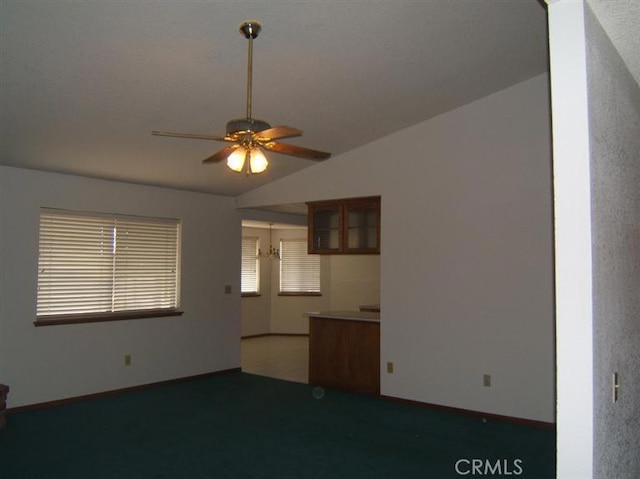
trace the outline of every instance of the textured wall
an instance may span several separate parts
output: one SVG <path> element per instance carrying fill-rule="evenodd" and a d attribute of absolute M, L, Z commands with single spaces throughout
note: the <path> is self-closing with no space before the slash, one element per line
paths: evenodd
<path fill-rule="evenodd" d="M 640 477 L 640 456 L 637 451 L 640 440 L 640 308 L 640 135 L 640 90 L 601 26 L 587 6 L 586 19 L 589 86 L 589 108 L 591 145 L 592 185 L 594 332 L 594 408 L 595 438 L 594 477 L 623 479 Z M 621 386 L 619 402 L 612 402 L 612 376 L 615 371 L 619 374 Z"/>
<path fill-rule="evenodd" d="M 640 16 L 640 3 L 636 0 L 615 1 L 609 0 L 587 0 L 587 2 L 625 63 L 636 80 L 640 84 L 640 42 L 640 37 L 637 33 Z"/>

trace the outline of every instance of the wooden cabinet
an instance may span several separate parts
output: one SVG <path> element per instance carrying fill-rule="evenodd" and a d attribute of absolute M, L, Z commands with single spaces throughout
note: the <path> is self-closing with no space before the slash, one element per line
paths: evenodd
<path fill-rule="evenodd" d="M 308 253 L 313 254 L 380 254 L 380 197 L 368 197 L 308 203 Z"/>
<path fill-rule="evenodd" d="M 0 384 L 0 429 L 3 429 L 6 425 L 6 404 L 7 396 L 9 391 L 9 387 L 3 384 Z"/>
<path fill-rule="evenodd" d="M 374 322 L 334 319 L 318 317 L 310 317 L 309 354 L 309 384 L 342 389 L 376 395 L 380 394 L 380 326 L 378 322 Z"/>
<path fill-rule="evenodd" d="M 379 253 L 380 211 L 380 201 L 378 197 L 373 199 L 353 200 L 345 202 L 343 206 L 344 222 L 344 253 Z"/>
<path fill-rule="evenodd" d="M 341 252 L 343 242 L 342 238 L 343 234 L 342 229 L 342 210 L 340 205 L 334 202 L 317 203 L 308 204 L 308 220 L 309 224 L 308 239 L 308 252 L 319 254 L 337 254 Z"/>

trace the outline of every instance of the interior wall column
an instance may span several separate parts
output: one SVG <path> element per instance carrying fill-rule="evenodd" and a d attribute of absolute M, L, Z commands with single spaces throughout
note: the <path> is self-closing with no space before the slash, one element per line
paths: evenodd
<path fill-rule="evenodd" d="M 564 479 L 593 479 L 593 344 L 591 226 L 591 192 L 587 84 L 587 70 L 584 4 L 583 0 L 547 0 L 548 8 L 552 116 L 555 230 L 556 330 L 556 367 L 557 477 Z"/>

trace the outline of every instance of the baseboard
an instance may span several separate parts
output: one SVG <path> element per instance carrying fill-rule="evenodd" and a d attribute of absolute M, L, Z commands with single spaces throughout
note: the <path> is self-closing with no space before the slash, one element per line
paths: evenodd
<path fill-rule="evenodd" d="M 162 385 L 168 385 L 197 379 L 201 379 L 227 373 L 237 372 L 241 372 L 241 368 L 233 368 L 229 369 L 173 379 L 123 388 L 85 395 L 33 404 L 5 409 L 9 413 L 18 412 L 45 408 L 63 405 L 112 395 L 124 392 L 134 391 L 147 389 Z"/>
<path fill-rule="evenodd" d="M 545 429 L 552 430 L 556 430 L 556 424 L 552 422 L 547 422 L 515 417 L 501 415 L 459 408 L 441 405 L 383 395 L 378 396 L 382 399 L 394 402 L 401 403 L 424 408 L 434 409 L 486 419 L 494 420 L 535 427 Z"/>
<path fill-rule="evenodd" d="M 229 369 L 145 384 L 85 395 L 39 403 L 5 409 L 7 413 L 12 413 L 58 406 L 113 395 L 120 393 L 147 389 L 163 385 L 167 385 L 231 373 L 241 372 L 241 367 Z M 384 395 L 379 395 L 379 399 L 425 408 L 441 410 L 460 414 L 530 426 L 551 430 L 557 429 L 555 423 L 508 416 L 501 415 L 429 403 Z M 249 336 L 245 338 L 268 336 L 309 336 L 305 334 L 290 334 L 270 333 L 263 335 Z"/>
<path fill-rule="evenodd" d="M 261 334 L 242 336 L 241 339 L 248 339 L 266 337 L 274 336 L 285 337 L 309 337 L 309 333 L 262 333 L 264 334 Z"/>

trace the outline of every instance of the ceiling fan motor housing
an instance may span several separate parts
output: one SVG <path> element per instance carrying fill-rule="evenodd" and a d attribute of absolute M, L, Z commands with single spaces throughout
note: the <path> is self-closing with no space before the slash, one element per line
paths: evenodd
<path fill-rule="evenodd" d="M 232 119 L 227 123 L 226 132 L 228 135 L 236 133 L 245 132 L 259 132 L 271 128 L 270 124 L 264 121 L 256 119 L 248 118 Z"/>

